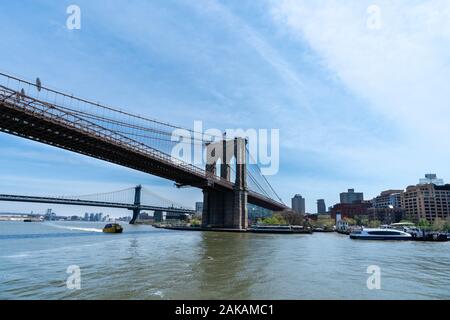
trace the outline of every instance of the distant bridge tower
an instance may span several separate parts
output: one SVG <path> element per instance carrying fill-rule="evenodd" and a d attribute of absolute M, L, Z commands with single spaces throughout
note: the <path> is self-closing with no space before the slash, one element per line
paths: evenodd
<path fill-rule="evenodd" d="M 131 220 L 130 219 L 130 224 L 134 224 L 139 216 L 141 209 L 141 197 L 142 187 L 141 185 L 137 185 L 135 189 L 134 206 L 132 210 L 133 210 L 133 216 Z"/>
<path fill-rule="evenodd" d="M 247 204 L 247 199 L 248 191 L 246 177 L 246 147 L 247 143 L 246 139 L 240 138 L 236 138 L 233 140 L 224 140 L 214 143 L 207 144 L 207 161 L 206 170 L 208 177 L 208 187 L 203 190 L 204 199 L 203 203 L 202 226 L 206 228 L 227 228 L 244 230 L 248 227 Z M 216 167 L 219 160 L 221 161 L 220 172 L 220 177 L 230 182 L 230 163 L 234 156 L 236 163 L 236 173 L 235 182 L 233 190 L 218 190 L 214 183 L 216 172 Z"/>

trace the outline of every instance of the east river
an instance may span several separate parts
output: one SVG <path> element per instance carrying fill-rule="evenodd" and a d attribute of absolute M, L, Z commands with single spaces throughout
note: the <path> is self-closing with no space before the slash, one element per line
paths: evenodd
<path fill-rule="evenodd" d="M 346 236 L 334 233 L 316 233 L 312 235 L 275 235 L 207 232 L 189 232 L 164 230 L 142 225 L 132 226 L 124 224 L 124 234 L 105 234 L 100 231 L 104 223 L 72 222 L 48 222 L 42 223 L 0 222 L 0 299 L 450 299 L 450 243 L 391 242 L 351 240 Z M 367 280 L 373 275 L 366 272 L 374 266 L 379 270 L 380 289 L 368 289 Z M 69 288 L 74 274 L 74 269 L 79 271 L 80 289 Z"/>

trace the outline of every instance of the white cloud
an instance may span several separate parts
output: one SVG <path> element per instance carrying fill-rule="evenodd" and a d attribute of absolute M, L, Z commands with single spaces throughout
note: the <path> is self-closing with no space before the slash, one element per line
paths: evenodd
<path fill-rule="evenodd" d="M 450 38 L 450 6 L 448 2 L 439 0 L 413 3 L 409 1 L 377 1 L 381 10 L 382 26 L 381 30 L 371 30 L 366 27 L 368 1 L 359 0 L 339 1 L 301 1 L 285 0 L 275 4 L 274 15 L 277 20 L 285 24 L 323 58 L 324 65 L 335 73 L 341 81 L 356 94 L 367 100 L 374 110 L 381 113 L 387 118 L 412 131 L 419 131 L 421 135 L 446 134 L 450 133 L 448 124 L 450 116 L 448 83 L 450 79 L 449 57 L 450 53 L 447 43 Z"/>
<path fill-rule="evenodd" d="M 301 42 L 306 44 L 316 53 L 325 69 L 335 75 L 337 79 L 357 97 L 365 102 L 365 112 L 369 111 L 382 117 L 379 126 L 388 130 L 390 124 L 398 129 L 394 135 L 388 135 L 383 143 L 345 148 L 337 148 L 330 150 L 336 157 L 336 161 L 345 159 L 353 161 L 354 170 L 363 169 L 368 176 L 394 174 L 398 178 L 422 170 L 435 170 L 447 177 L 450 173 L 447 165 L 450 143 L 448 137 L 450 133 L 450 91 L 448 87 L 450 80 L 450 5 L 448 1 L 438 0 L 412 2 L 405 0 L 394 1 L 380 0 L 375 3 L 381 10 L 381 30 L 372 30 L 367 27 L 367 9 L 373 2 L 356 0 L 338 1 L 328 1 L 285 0 L 272 2 L 273 17 L 280 27 L 286 30 Z M 362 140 L 355 134 L 355 141 Z"/>

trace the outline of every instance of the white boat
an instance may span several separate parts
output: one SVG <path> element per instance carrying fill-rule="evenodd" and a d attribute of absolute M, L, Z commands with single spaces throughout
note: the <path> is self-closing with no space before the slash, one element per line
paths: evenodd
<path fill-rule="evenodd" d="M 412 236 L 410 234 L 403 231 L 392 229 L 382 229 L 384 228 L 368 229 L 365 228 L 361 230 L 356 230 L 351 233 L 350 236 L 351 239 L 370 240 L 412 240 Z"/>

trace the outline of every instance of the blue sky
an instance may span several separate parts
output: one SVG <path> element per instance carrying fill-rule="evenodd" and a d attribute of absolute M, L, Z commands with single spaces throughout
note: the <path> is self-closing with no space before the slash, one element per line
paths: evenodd
<path fill-rule="evenodd" d="M 281 129 L 280 172 L 269 180 L 287 204 L 296 192 L 306 196 L 308 211 L 315 212 L 316 199 L 325 198 L 328 206 L 338 201 L 339 192 L 352 188 L 363 191 L 368 199 L 387 188 L 402 188 L 415 183 L 425 172 L 435 172 L 446 181 L 450 179 L 449 155 L 450 91 L 450 4 L 444 0 L 415 1 L 305 0 L 220 1 L 215 0 L 49 1 L 4 1 L 0 6 L 0 34 L 3 44 L 0 53 L 0 71 L 32 79 L 39 75 L 45 85 L 150 117 L 192 128 L 194 120 L 202 120 L 205 128 L 254 128 Z M 159 194 L 190 206 L 201 199 L 201 191 L 194 189 L 175 190 L 173 183 L 138 172 L 0 133 L 0 192 L 39 195 L 83 194 L 122 189 L 140 183 L 152 188 Z M 68 30 L 66 8 L 72 4 L 81 6 L 82 30 Z M 367 7 L 375 3 L 381 10 L 381 30 L 367 28 Z M 53 207 L 60 213 L 84 213 L 84 208 Z M 22 209 L 24 205 L 2 204 L 1 211 Z M 35 205 L 26 209 L 44 210 L 47 206 Z"/>

